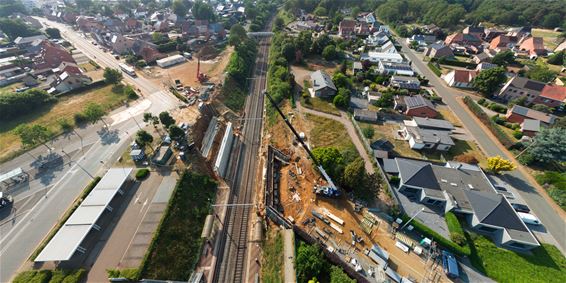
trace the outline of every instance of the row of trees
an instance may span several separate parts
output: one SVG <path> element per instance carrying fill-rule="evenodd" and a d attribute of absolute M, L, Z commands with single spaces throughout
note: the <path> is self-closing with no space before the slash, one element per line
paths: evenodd
<path fill-rule="evenodd" d="M 35 89 L 31 89 L 26 91 L 18 93 L 13 92 L 0 94 L 0 121 L 8 121 L 36 111 L 40 108 L 51 104 L 56 100 L 54 97 L 43 90 Z"/>
<path fill-rule="evenodd" d="M 251 21 L 249 28 L 249 30 L 253 32 L 262 30 L 267 23 L 270 19 L 277 6 L 275 1 L 271 1 L 263 0 L 257 1 L 248 0 L 244 1 L 245 5 L 245 13 L 246 19 Z"/>
<path fill-rule="evenodd" d="M 10 40 L 14 40 L 18 37 L 24 37 L 42 34 L 40 31 L 29 26 L 19 19 L 14 19 L 4 18 L 0 17 L 0 30 L 6 34 Z"/>
<path fill-rule="evenodd" d="M 469 25 L 487 21 L 495 24 L 516 26 L 527 25 L 550 28 L 561 27 L 566 27 L 566 6 L 563 1 L 547 1 L 542 6 L 538 1 L 522 0 L 460 0 L 456 1 L 442 0 L 389 0 L 378 7 L 376 11 L 379 18 L 393 24 L 418 22 L 428 24 L 432 23 L 445 28 L 454 28 L 463 18 Z"/>
<path fill-rule="evenodd" d="M 297 255 L 295 263 L 296 265 L 297 276 L 298 282 L 303 282 L 316 283 L 320 282 L 345 283 L 352 283 L 356 281 L 348 277 L 348 276 L 340 267 L 329 264 L 324 258 L 323 252 L 318 246 L 306 244 L 307 243 L 301 241 L 297 249 Z"/>

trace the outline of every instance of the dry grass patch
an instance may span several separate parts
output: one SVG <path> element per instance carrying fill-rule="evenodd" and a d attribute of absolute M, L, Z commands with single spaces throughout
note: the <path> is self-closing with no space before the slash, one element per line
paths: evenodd
<path fill-rule="evenodd" d="M 349 148 L 354 146 L 349 136 L 345 127 L 339 122 L 326 118 L 309 114 L 306 114 L 307 119 L 314 124 L 310 134 L 310 142 L 312 148 L 317 147 L 323 147 L 332 146 L 341 149 Z"/>

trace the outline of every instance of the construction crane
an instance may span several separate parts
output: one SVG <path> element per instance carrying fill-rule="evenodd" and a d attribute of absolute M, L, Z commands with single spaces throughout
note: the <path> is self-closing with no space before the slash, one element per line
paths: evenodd
<path fill-rule="evenodd" d="M 323 176 L 328 184 L 328 189 L 321 188 L 320 192 L 326 195 L 325 190 L 329 196 L 340 196 L 339 191 L 328 174 L 326 172 L 312 153 L 308 147 L 303 141 L 303 140 L 298 133 L 291 124 L 288 119 L 278 106 L 269 93 L 264 89 L 263 93 L 269 100 L 272 105 L 283 119 L 295 136 L 296 138 L 303 147 L 308 154 L 312 159 Z"/>
<path fill-rule="evenodd" d="M 202 56 L 203 50 L 208 46 L 204 46 L 196 55 L 197 59 L 197 73 L 196 71 L 197 80 L 201 83 L 208 81 L 208 76 L 205 74 L 200 72 L 200 59 Z"/>

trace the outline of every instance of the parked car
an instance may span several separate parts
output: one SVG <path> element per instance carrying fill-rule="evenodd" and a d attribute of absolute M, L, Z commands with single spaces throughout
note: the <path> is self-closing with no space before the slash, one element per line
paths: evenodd
<path fill-rule="evenodd" d="M 502 195 L 508 199 L 515 199 L 515 197 L 513 193 L 508 191 L 509 190 L 505 187 L 498 185 L 494 185 L 494 189 L 495 188 L 497 193 L 501 195 Z"/>
<path fill-rule="evenodd" d="M 449 252 L 446 251 L 442 251 L 442 261 L 443 269 L 446 274 L 449 278 L 458 278 L 459 276 L 458 263 L 454 255 Z"/>
<path fill-rule="evenodd" d="M 530 213 L 519 212 L 517 213 L 521 219 L 525 224 L 536 225 L 540 225 L 542 224 L 538 218 Z"/>
<path fill-rule="evenodd" d="M 2 192 L 0 192 L 0 209 L 5 208 L 3 207 L 8 207 L 12 204 L 13 200 L 11 196 L 4 196 Z"/>
<path fill-rule="evenodd" d="M 517 203 L 511 203 L 512 207 L 518 212 L 528 213 L 530 212 L 530 208 L 526 205 Z"/>

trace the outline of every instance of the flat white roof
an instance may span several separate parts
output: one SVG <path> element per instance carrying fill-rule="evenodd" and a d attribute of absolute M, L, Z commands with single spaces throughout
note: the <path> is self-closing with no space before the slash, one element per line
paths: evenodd
<path fill-rule="evenodd" d="M 40 253 L 34 260 L 35 262 L 58 261 L 65 261 L 70 259 L 108 206 L 111 201 L 127 179 L 133 170 L 133 168 L 111 168 L 105 175 L 74 212 Z"/>

